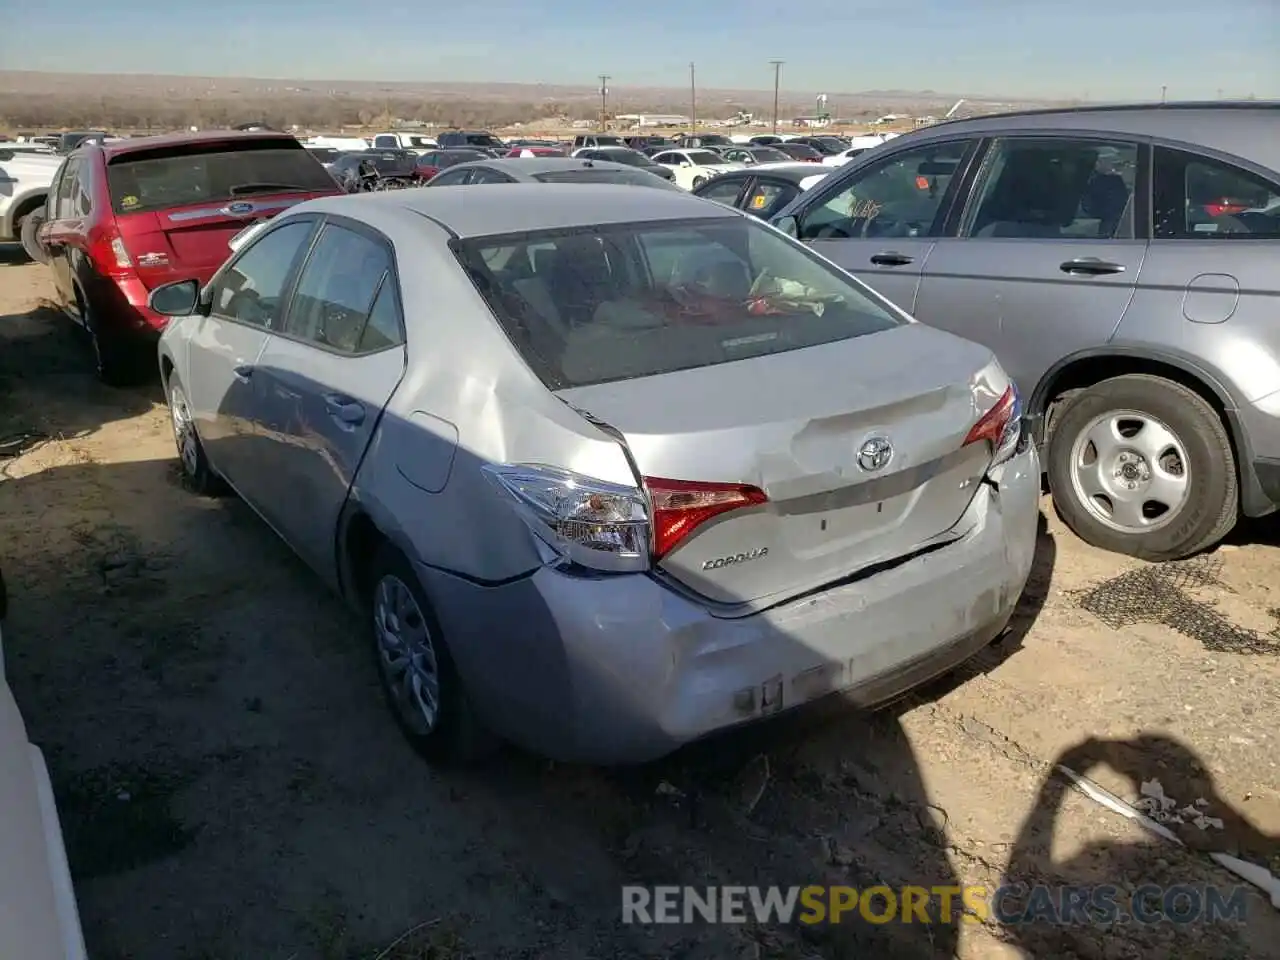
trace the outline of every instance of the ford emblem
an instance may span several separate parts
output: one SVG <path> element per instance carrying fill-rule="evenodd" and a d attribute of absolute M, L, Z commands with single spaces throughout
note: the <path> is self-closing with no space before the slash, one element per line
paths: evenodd
<path fill-rule="evenodd" d="M 237 215 L 246 215 L 252 213 L 255 208 L 252 203 L 245 201 L 238 201 L 230 204 L 227 209 L 230 214 Z"/>

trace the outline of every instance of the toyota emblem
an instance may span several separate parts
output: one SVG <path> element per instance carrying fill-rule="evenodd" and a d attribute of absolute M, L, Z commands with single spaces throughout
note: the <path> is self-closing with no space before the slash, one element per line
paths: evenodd
<path fill-rule="evenodd" d="M 860 468 L 868 472 L 879 471 L 888 465 L 893 456 L 893 448 L 889 440 L 881 435 L 870 438 L 863 442 L 858 451 L 857 462 Z"/>

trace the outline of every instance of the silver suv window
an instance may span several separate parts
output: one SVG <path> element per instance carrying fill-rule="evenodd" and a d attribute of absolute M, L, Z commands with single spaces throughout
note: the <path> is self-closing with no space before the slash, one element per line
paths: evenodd
<path fill-rule="evenodd" d="M 1280 238 L 1280 185 L 1232 165 L 1184 151 L 1157 147 L 1154 157 L 1153 237 L 1157 239 L 1194 239 L 1203 240 Z"/>
<path fill-rule="evenodd" d="M 1057 138 L 1013 138 L 996 141 L 987 155 L 975 194 L 961 229 L 961 235 L 983 238 L 1062 239 L 1134 239 L 1134 194 L 1138 148 L 1136 144 Z"/>

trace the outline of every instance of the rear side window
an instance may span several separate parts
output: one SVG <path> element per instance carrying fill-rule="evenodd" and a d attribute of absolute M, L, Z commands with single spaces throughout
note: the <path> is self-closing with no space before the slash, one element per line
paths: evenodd
<path fill-rule="evenodd" d="M 661 374 L 773 354 L 887 330 L 903 323 L 856 281 L 756 219 L 734 216 L 693 221 L 629 224 L 458 241 L 454 249 L 520 354 L 551 390 Z"/>
<path fill-rule="evenodd" d="M 1153 236 L 1157 239 L 1280 239 L 1280 185 L 1229 164 L 1182 151 L 1157 147 L 1154 154 Z"/>
<path fill-rule="evenodd" d="M 968 222 L 961 230 L 962 235 L 986 238 L 1057 239 L 1134 239 L 1134 193 L 1137 164 L 1137 144 L 1049 138 L 998 140 L 986 162 Z"/>
<path fill-rule="evenodd" d="M 124 214 L 206 202 L 226 202 L 259 194 L 298 191 L 334 191 L 333 180 L 316 159 L 295 141 L 292 147 L 279 140 L 256 140 L 245 142 L 233 148 L 225 144 L 193 144 L 121 155 L 107 167 L 110 197 L 115 212 Z"/>
<path fill-rule="evenodd" d="M 356 352 L 375 298 L 390 269 L 390 258 L 385 246 L 362 234 L 331 224 L 324 228 L 303 268 L 284 328 L 285 333 L 323 347 L 349 353 Z"/>
<path fill-rule="evenodd" d="M 653 174 L 640 170 L 630 170 L 591 168 L 549 171 L 533 175 L 535 179 L 544 183 L 603 183 L 636 185 L 652 187 L 666 187 L 667 182 Z"/>

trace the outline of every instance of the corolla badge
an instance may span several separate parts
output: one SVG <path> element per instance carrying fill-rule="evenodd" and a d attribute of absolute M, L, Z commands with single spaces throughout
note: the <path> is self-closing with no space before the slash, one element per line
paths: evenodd
<path fill-rule="evenodd" d="M 246 215 L 251 213 L 255 210 L 255 206 L 251 202 L 243 201 L 237 201 L 228 205 L 227 210 L 231 215 Z"/>
<path fill-rule="evenodd" d="M 857 462 L 859 467 L 865 471 L 872 472 L 880 470 L 888 465 L 893 456 L 894 450 L 888 438 L 881 436 L 875 436 L 864 441 L 857 451 Z"/>

